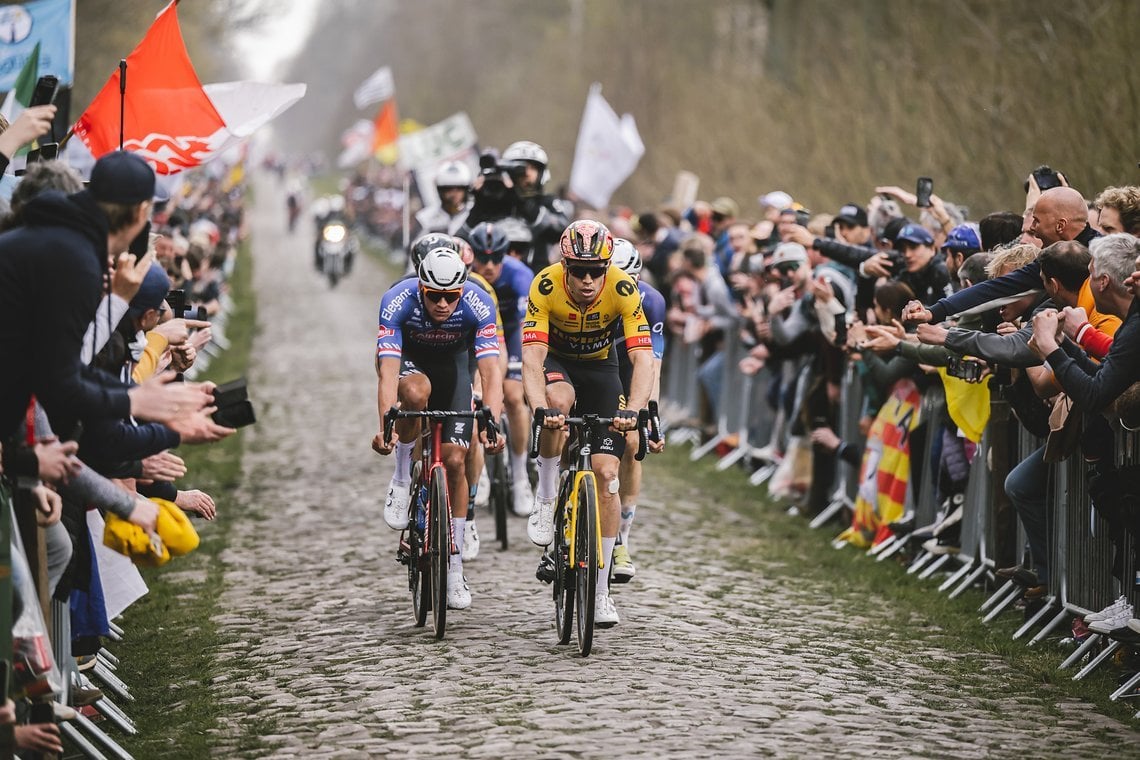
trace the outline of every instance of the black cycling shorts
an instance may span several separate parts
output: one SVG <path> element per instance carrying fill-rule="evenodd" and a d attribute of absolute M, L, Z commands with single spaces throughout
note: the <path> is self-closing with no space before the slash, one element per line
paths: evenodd
<path fill-rule="evenodd" d="M 571 360 L 547 354 L 544 371 L 547 386 L 559 382 L 569 382 L 575 390 L 575 407 L 577 415 L 594 414 L 605 417 L 612 417 L 618 409 L 625 409 L 626 401 L 618 371 L 618 365 L 611 352 L 610 358 L 603 360 Z M 625 450 L 625 435 L 612 430 L 607 426 L 599 426 L 595 431 L 595 453 L 608 454 L 621 458 Z"/>
<path fill-rule="evenodd" d="M 405 350 L 401 360 L 400 378 L 415 374 L 421 374 L 428 378 L 431 388 L 427 409 L 461 411 L 470 411 L 472 407 L 472 379 L 469 362 L 469 355 L 466 351 L 448 355 L 428 357 L 421 353 L 410 353 Z M 453 418 L 443 421 L 443 442 L 469 447 L 475 420 L 468 418 Z"/>

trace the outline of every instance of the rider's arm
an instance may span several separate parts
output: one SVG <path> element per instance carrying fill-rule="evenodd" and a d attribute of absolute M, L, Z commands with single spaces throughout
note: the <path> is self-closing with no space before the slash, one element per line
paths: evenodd
<path fill-rule="evenodd" d="M 502 381 L 503 377 L 499 357 L 496 355 L 479 358 L 477 365 L 480 378 L 483 402 L 491 412 L 491 419 L 498 421 L 502 413 L 503 394 Z"/>
<path fill-rule="evenodd" d="M 503 396 L 499 341 L 496 323 L 497 311 L 491 298 L 486 292 L 478 288 L 471 288 L 464 293 L 464 301 L 471 306 L 471 312 L 477 316 L 477 322 L 474 327 L 473 347 L 482 384 L 483 401 L 490 410 L 494 420 L 498 420 L 501 413 Z"/>
<path fill-rule="evenodd" d="M 377 406 L 382 429 L 385 413 L 397 403 L 399 378 L 401 363 L 400 357 L 377 357 L 377 373 L 378 377 L 377 394 Z"/>
<path fill-rule="evenodd" d="M 653 356 L 651 351 L 642 349 L 629 351 L 629 356 L 632 366 L 632 376 L 630 384 L 630 391 L 627 409 L 636 410 L 645 409 L 654 386 Z"/>
<path fill-rule="evenodd" d="M 542 292 L 539 278 L 535 278 L 531 285 L 529 297 L 522 329 L 523 386 L 528 403 L 532 409 L 547 408 L 546 402 L 544 366 L 549 347 L 549 311 L 548 295 Z"/>

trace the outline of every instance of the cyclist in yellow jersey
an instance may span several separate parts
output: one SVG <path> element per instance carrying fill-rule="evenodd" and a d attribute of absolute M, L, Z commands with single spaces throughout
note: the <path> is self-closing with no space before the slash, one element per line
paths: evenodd
<path fill-rule="evenodd" d="M 533 542 L 543 547 L 553 542 L 553 518 L 558 482 L 558 467 L 565 436 L 564 419 L 576 402 L 578 413 L 618 418 L 611 429 L 598 432 L 598 445 L 590 461 L 598 482 L 603 558 L 606 570 L 598 574 L 595 624 L 603 628 L 618 624 L 618 614 L 608 592 L 608 571 L 618 533 L 620 509 L 618 471 L 625 444 L 623 432 L 636 428 L 637 412 L 646 405 L 652 385 L 653 363 L 650 329 L 644 315 L 637 286 L 627 273 L 609 266 L 614 240 L 604 224 L 583 219 L 569 225 L 559 241 L 563 260 L 542 270 L 532 283 L 523 330 L 523 384 L 532 409 L 545 411 L 538 461 L 539 480 L 527 533 Z M 615 352 L 611 351 L 613 323 L 620 318 L 632 367 L 629 399 L 624 399 Z"/>

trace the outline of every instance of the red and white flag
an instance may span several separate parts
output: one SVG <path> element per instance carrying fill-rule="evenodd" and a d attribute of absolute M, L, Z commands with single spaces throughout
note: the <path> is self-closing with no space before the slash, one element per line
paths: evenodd
<path fill-rule="evenodd" d="M 127 58 L 125 101 L 122 123 L 123 148 L 143 156 L 159 175 L 169 175 L 205 163 L 296 102 L 304 94 L 305 85 L 267 85 L 244 82 L 202 86 L 186 50 L 178 21 L 175 0 L 164 8 L 134 51 Z M 120 74 L 117 69 L 75 125 L 74 131 L 96 158 L 119 148 L 120 130 Z"/>

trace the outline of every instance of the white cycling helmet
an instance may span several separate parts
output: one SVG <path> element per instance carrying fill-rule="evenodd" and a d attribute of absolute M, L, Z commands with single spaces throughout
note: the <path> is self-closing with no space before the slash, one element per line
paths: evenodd
<path fill-rule="evenodd" d="M 420 263 L 417 274 L 420 283 L 426 288 L 434 290 L 453 290 L 462 287 L 468 277 L 468 269 L 457 252 L 450 248 L 439 247 L 429 251 Z"/>
<path fill-rule="evenodd" d="M 458 161 L 448 161 L 441 165 L 435 176 L 435 184 L 438 189 L 457 187 L 469 188 L 472 182 L 472 171 L 465 163 Z"/>
<path fill-rule="evenodd" d="M 549 181 L 550 176 L 548 168 L 548 156 L 545 150 L 535 142 L 523 140 L 515 142 L 508 146 L 504 151 L 500 159 L 505 162 L 518 161 L 528 161 L 540 165 L 540 184 L 544 184 Z"/>
<path fill-rule="evenodd" d="M 611 259 L 611 266 L 615 266 L 621 269 L 635 279 L 639 279 L 643 264 L 641 256 L 636 247 L 627 239 L 615 237 Z"/>

